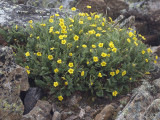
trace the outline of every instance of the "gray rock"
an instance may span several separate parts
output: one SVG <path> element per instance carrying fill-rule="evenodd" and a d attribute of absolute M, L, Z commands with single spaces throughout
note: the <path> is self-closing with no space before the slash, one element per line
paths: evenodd
<path fill-rule="evenodd" d="M 159 120 L 160 118 L 160 99 L 157 99 L 152 102 L 152 103 L 147 109 L 144 114 L 144 117 L 141 119 L 146 120 Z"/>
<path fill-rule="evenodd" d="M 138 88 L 134 90 L 134 93 L 131 98 L 129 102 L 128 103 L 120 113 L 119 111 L 119 114 L 116 119 L 117 120 L 144 120 L 143 118 L 145 117 L 145 113 L 148 108 L 148 107 L 152 102 L 154 99 L 154 97 L 152 95 L 153 90 L 152 85 L 151 85 L 147 82 L 143 82 L 145 83 Z"/>
<path fill-rule="evenodd" d="M 52 120 L 52 117 L 50 113 L 52 108 L 52 106 L 48 103 L 50 102 L 38 100 L 37 104 L 35 106 L 28 114 L 22 116 L 24 117 L 20 120 Z"/>
<path fill-rule="evenodd" d="M 27 4 L 28 5 L 22 4 L 11 4 L 8 2 L 4 1 L 0 1 L 0 26 L 13 26 L 11 25 L 16 24 L 21 26 L 25 26 L 27 25 L 29 20 L 38 21 L 44 20 L 48 18 L 56 13 L 58 13 L 63 17 L 67 14 L 71 15 L 74 13 L 69 13 L 69 10 L 65 9 L 64 11 L 63 9 L 63 13 L 57 8 L 49 8 L 37 7 Z M 28 0 L 29 3 L 30 0 Z"/>
<path fill-rule="evenodd" d="M 20 91 L 23 90 L 27 90 L 29 87 L 27 75 L 27 73 L 25 69 L 15 64 L 14 59 L 14 57 L 12 49 L 8 47 L 0 47 L 0 92 L 0 119 L 3 120 L 16 120 L 20 119 L 23 113 L 24 107 L 22 102 L 19 96 L 20 96 Z"/>
<path fill-rule="evenodd" d="M 160 91 L 160 78 L 158 79 L 157 79 L 153 81 L 153 85 L 156 87 L 157 91 Z"/>
<path fill-rule="evenodd" d="M 113 114 L 115 111 L 115 107 L 114 106 L 110 104 L 111 105 L 106 105 L 102 111 L 98 114 L 96 116 L 94 120 L 110 120 L 112 118 Z"/>
<path fill-rule="evenodd" d="M 53 120 L 61 120 L 61 114 L 57 111 L 55 111 L 53 116 L 52 119 Z"/>
<path fill-rule="evenodd" d="M 35 88 L 37 87 L 33 88 L 29 88 L 29 89 L 26 94 L 24 100 L 24 114 L 28 114 L 34 107 L 39 99 L 41 98 L 42 94 L 42 92 L 40 88 Z"/>

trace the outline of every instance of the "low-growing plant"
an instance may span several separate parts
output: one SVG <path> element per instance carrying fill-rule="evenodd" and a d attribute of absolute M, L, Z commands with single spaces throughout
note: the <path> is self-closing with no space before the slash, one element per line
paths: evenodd
<path fill-rule="evenodd" d="M 130 28 L 128 29 L 124 28 L 122 29 L 113 26 L 114 21 L 109 17 L 109 21 L 101 15 L 93 13 L 89 14 L 85 13 L 80 13 L 70 17 L 61 18 L 58 13 L 50 17 L 49 20 L 34 23 L 31 19 L 29 22 L 28 29 L 29 36 L 25 47 L 17 49 L 16 58 L 18 63 L 26 68 L 30 79 L 34 80 L 37 85 L 47 90 L 62 102 L 64 96 L 70 96 L 73 92 L 78 91 L 90 91 L 94 95 L 101 97 L 108 95 L 109 96 L 116 96 L 122 92 L 128 90 L 131 83 L 136 82 L 138 78 L 142 77 L 145 72 L 149 70 L 150 64 L 148 64 L 152 61 L 151 54 L 151 49 L 146 47 L 139 39 L 146 40 L 142 35 L 138 35 L 134 30 L 132 33 Z M 77 8 L 72 8 L 73 12 Z"/>

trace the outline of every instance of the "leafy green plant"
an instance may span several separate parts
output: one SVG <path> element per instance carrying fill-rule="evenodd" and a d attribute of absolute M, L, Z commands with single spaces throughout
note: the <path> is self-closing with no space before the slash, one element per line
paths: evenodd
<path fill-rule="evenodd" d="M 151 49 L 146 47 L 139 39 L 145 39 L 142 35 L 138 35 L 135 31 L 131 32 L 131 29 L 125 29 L 115 28 L 113 25 L 114 21 L 110 18 L 109 22 L 101 15 L 93 13 L 89 14 L 85 13 L 80 13 L 70 17 L 61 18 L 58 13 L 50 17 L 49 20 L 44 21 L 35 23 L 30 19 L 27 29 L 28 29 L 29 36 L 27 40 L 26 46 L 22 48 L 20 46 L 17 50 L 16 57 L 18 63 L 26 68 L 30 78 L 35 81 L 37 85 L 47 90 L 62 102 L 64 96 L 69 96 L 75 91 L 90 91 L 94 95 L 101 97 L 105 95 L 111 96 L 115 96 L 126 90 L 129 90 L 129 84 L 136 82 L 138 78 L 142 77 L 145 72 L 149 70 L 150 64 L 148 64 L 152 61 L 151 54 Z M 73 12 L 77 8 L 72 8 Z"/>
<path fill-rule="evenodd" d="M 2 28 L 0 28 L 0 34 L 3 36 L 7 43 L 11 45 L 12 44 L 17 44 L 15 45 L 22 44 L 24 45 L 26 42 L 28 35 L 26 31 L 25 32 L 26 28 L 25 30 L 24 27 L 16 25 L 15 25 L 10 28 L 6 27 Z"/>

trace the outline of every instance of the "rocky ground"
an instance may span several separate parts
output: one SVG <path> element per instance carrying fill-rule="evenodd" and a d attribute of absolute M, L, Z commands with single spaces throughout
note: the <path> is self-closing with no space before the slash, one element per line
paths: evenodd
<path fill-rule="evenodd" d="M 0 120 L 67 120 L 132 120 L 160 120 L 160 106 L 159 108 L 160 100 L 160 68 L 160 59 L 156 65 L 154 63 L 155 69 L 151 71 L 152 75 L 146 75 L 146 77 L 141 80 L 141 84 L 135 85 L 133 90 L 123 95 L 120 95 L 112 100 L 109 100 L 109 98 L 95 98 L 86 93 L 80 93 L 78 92 L 74 94 L 61 103 L 54 101 L 51 96 L 46 98 L 41 96 L 42 92 L 37 88 L 33 88 L 29 86 L 27 75 L 25 69 L 15 64 L 14 57 L 12 49 L 6 46 L 7 44 L 4 39 L 0 35 L 0 44 L 4 45 L 0 47 L 0 88 L 1 89 L 0 96 Z M 159 36 L 160 27 L 159 29 L 160 22 L 159 15 L 160 17 L 160 4 L 159 0 L 146 0 L 136 1 L 128 0 L 126 3 L 122 0 L 79 0 L 73 4 L 82 12 L 97 12 L 109 15 L 113 18 L 117 18 L 120 14 L 123 15 L 122 22 L 119 23 L 122 27 L 128 25 L 127 21 L 130 16 L 135 16 L 135 23 L 130 26 L 135 26 L 137 30 L 147 37 L 146 44 L 153 45 L 157 45 L 154 47 L 152 47 L 153 53 L 157 54 L 160 57 Z M 50 9 L 40 8 L 36 8 L 29 9 L 25 6 L 17 4 L 24 2 L 22 0 L 16 2 L 19 3 L 9 6 L 8 2 L 0 1 L 0 22 L 1 26 L 10 25 L 9 23 L 23 24 L 30 19 L 38 20 L 42 17 L 46 18 L 52 14 L 58 12 L 57 9 L 52 8 Z M 84 6 L 91 5 L 92 7 L 90 11 Z M 7 11 L 10 7 L 12 11 Z M 27 12 L 28 10 L 27 14 L 22 14 Z"/>

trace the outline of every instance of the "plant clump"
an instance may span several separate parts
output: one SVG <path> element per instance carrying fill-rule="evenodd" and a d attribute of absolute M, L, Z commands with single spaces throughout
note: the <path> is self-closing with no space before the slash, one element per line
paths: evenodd
<path fill-rule="evenodd" d="M 62 101 L 64 96 L 70 96 L 73 92 L 77 91 L 81 91 L 90 92 L 94 95 L 101 97 L 106 96 L 116 96 L 121 93 L 129 89 L 130 84 L 137 81 L 145 73 L 149 70 L 150 66 L 149 62 L 153 61 L 151 57 L 151 49 L 146 47 L 147 46 L 142 43 L 143 42 L 137 39 L 146 40 L 142 35 L 138 34 L 133 30 L 125 28 L 121 29 L 113 26 L 114 22 L 110 17 L 108 22 L 106 18 L 99 14 L 93 13 L 90 14 L 86 13 L 79 13 L 71 17 L 61 18 L 59 14 L 52 15 L 49 19 L 42 22 L 33 23 L 35 21 L 30 20 L 27 28 L 29 35 L 26 42 L 26 45 L 17 49 L 16 55 L 16 59 L 18 63 L 26 68 L 28 74 L 30 79 L 34 80 L 37 85 L 49 91 L 50 94 L 54 94 L 55 97 L 61 101 Z M 72 11 L 76 10 L 75 6 Z"/>

